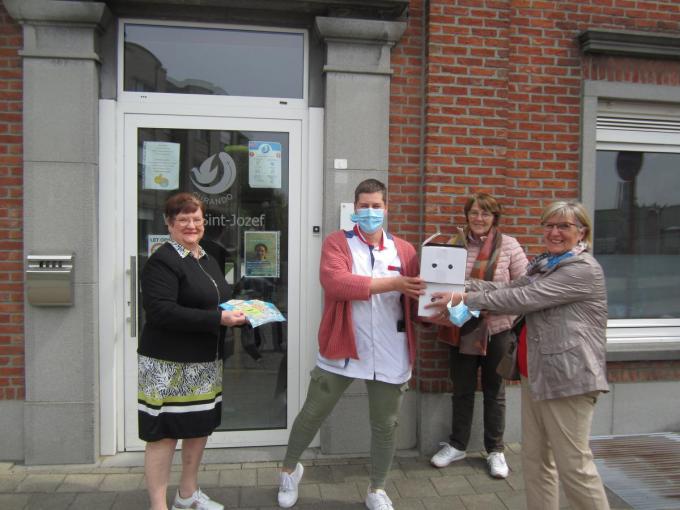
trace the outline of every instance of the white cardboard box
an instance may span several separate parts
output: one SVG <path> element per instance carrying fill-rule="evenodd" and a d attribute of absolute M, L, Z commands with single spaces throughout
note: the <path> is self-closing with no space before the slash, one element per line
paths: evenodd
<path fill-rule="evenodd" d="M 436 242 L 432 241 L 441 235 L 437 233 L 426 240 L 423 244 L 421 251 L 421 277 L 427 285 L 424 295 L 419 297 L 418 316 L 432 316 L 432 311 L 423 307 L 432 301 L 432 292 L 462 292 L 464 288 L 467 259 L 467 250 L 463 247 L 450 244 Z"/>

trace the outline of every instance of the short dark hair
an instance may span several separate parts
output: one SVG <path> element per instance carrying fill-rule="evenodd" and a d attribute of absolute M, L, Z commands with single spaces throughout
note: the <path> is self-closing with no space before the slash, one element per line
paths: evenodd
<path fill-rule="evenodd" d="M 501 214 L 501 206 L 495 198 L 489 194 L 481 192 L 471 194 L 467 200 L 464 209 L 465 216 L 467 221 L 468 214 L 474 204 L 477 203 L 480 209 L 492 213 L 494 217 L 493 223 L 494 227 L 498 225 Z"/>
<path fill-rule="evenodd" d="M 356 204 L 359 199 L 359 195 L 363 193 L 374 193 L 379 192 L 382 194 L 383 202 L 387 203 L 387 189 L 384 183 L 376 179 L 371 178 L 363 181 L 359 183 L 355 189 L 354 196 L 354 203 Z"/>
<path fill-rule="evenodd" d="M 204 216 L 206 208 L 205 203 L 192 194 L 185 192 L 172 195 L 168 198 L 165 204 L 165 212 L 164 212 L 166 220 L 172 222 L 179 213 L 192 213 L 200 209 Z"/>
<path fill-rule="evenodd" d="M 264 251 L 267 252 L 268 252 L 268 248 L 266 244 L 262 243 L 258 243 L 254 246 L 254 250 L 256 250 L 260 247 L 264 248 Z"/>

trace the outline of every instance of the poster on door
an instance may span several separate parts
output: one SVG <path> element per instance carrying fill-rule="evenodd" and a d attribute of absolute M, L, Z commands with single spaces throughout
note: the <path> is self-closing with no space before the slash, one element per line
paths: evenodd
<path fill-rule="evenodd" d="M 161 246 L 166 242 L 170 240 L 170 236 L 167 234 L 159 234 L 157 235 L 151 234 L 147 236 L 147 242 L 148 258 Z"/>
<path fill-rule="evenodd" d="M 245 231 L 244 236 L 245 258 L 245 277 L 263 277 L 278 278 L 280 274 L 279 231 Z"/>
<path fill-rule="evenodd" d="M 277 142 L 249 141 L 249 156 L 248 160 L 249 178 L 249 186 L 252 188 L 281 188 L 281 166 L 282 148 L 281 144 Z"/>
<path fill-rule="evenodd" d="M 179 167 L 180 147 L 180 143 L 144 141 L 143 145 L 142 156 L 143 178 L 143 188 L 147 190 L 174 190 L 179 188 Z"/>

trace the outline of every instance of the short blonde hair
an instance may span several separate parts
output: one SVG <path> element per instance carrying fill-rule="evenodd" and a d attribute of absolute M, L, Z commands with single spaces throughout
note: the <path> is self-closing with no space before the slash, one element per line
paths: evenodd
<path fill-rule="evenodd" d="M 556 201 L 545 207 L 541 216 L 541 224 L 545 223 L 547 219 L 553 216 L 560 216 L 572 219 L 576 222 L 579 227 L 585 229 L 583 240 L 588 246 L 592 246 L 592 222 L 584 206 L 578 202 Z"/>

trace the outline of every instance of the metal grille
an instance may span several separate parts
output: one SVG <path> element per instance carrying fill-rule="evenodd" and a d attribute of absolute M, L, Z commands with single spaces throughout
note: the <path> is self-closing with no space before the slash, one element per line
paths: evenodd
<path fill-rule="evenodd" d="M 680 433 L 658 433 L 655 434 L 593 437 L 590 442 L 597 467 L 606 487 L 633 508 L 637 510 L 680 510 Z"/>

